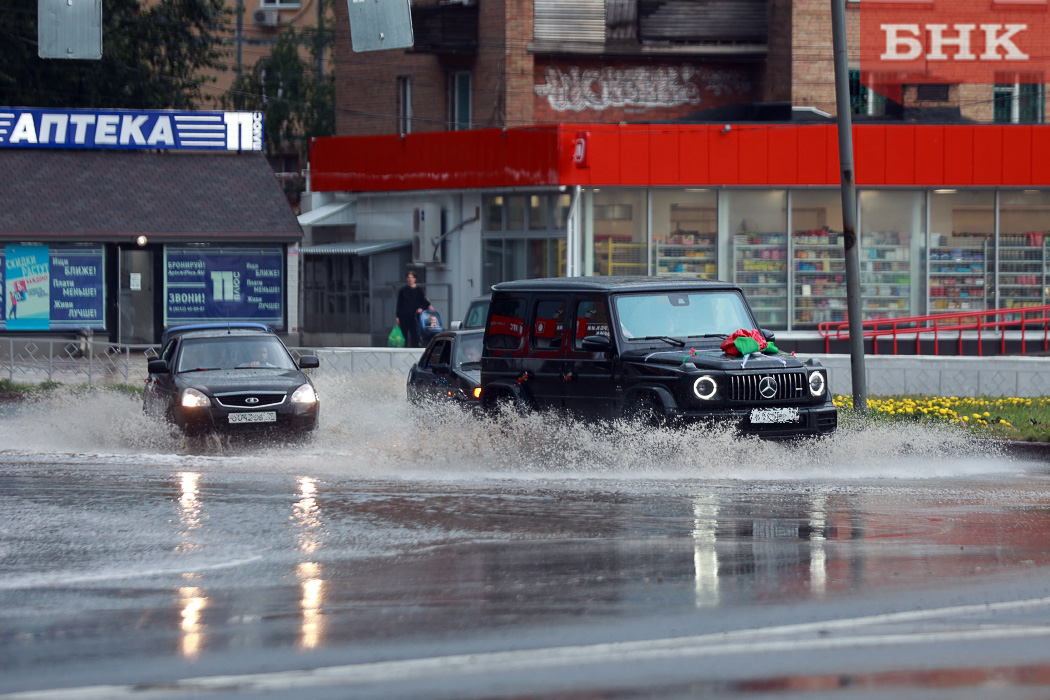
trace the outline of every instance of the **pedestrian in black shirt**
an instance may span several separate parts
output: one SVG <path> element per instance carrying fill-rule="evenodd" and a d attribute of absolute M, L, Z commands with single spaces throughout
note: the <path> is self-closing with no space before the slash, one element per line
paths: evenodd
<path fill-rule="evenodd" d="M 406 342 L 406 347 L 413 348 L 419 347 L 420 328 L 418 318 L 424 309 L 434 310 L 422 287 L 417 285 L 417 279 L 415 271 L 409 270 L 406 275 L 406 285 L 399 289 L 397 300 L 395 322 L 400 328 Z"/>

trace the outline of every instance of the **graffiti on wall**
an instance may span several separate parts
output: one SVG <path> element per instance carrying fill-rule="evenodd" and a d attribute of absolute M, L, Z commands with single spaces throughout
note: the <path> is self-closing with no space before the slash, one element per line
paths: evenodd
<path fill-rule="evenodd" d="M 569 66 L 565 72 L 559 66 L 549 65 L 544 70 L 545 83 L 534 85 L 534 93 L 541 98 L 546 98 L 551 108 L 559 112 L 593 110 L 600 111 L 611 108 L 662 108 L 701 104 L 703 90 L 720 97 L 748 92 L 749 84 L 743 76 L 733 71 L 697 69 L 687 63 L 679 66 L 639 67 L 607 67 L 582 69 L 578 66 Z"/>

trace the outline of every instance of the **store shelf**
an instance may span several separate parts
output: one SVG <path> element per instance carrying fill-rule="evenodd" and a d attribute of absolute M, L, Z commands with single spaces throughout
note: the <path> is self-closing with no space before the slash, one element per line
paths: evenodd
<path fill-rule="evenodd" d="M 860 244 L 860 271 L 862 316 L 865 320 L 912 315 L 912 268 L 910 242 L 910 232 L 886 231 L 862 233 Z"/>
<path fill-rule="evenodd" d="M 844 249 L 842 243 L 842 234 L 825 228 L 797 231 L 792 236 L 793 258 L 792 262 L 794 283 L 792 288 L 793 304 L 793 325 L 797 328 L 811 328 L 822 322 L 837 322 L 846 320 L 846 298 Z"/>
<path fill-rule="evenodd" d="M 760 325 L 772 329 L 782 329 L 787 327 L 787 309 L 788 305 L 787 286 L 787 235 L 782 232 L 738 232 L 733 238 L 733 281 L 743 289 Z"/>

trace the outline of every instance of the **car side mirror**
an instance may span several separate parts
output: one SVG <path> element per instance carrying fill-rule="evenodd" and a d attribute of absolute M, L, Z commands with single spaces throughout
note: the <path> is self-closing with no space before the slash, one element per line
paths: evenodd
<path fill-rule="evenodd" d="M 775 335 L 773 331 L 765 329 L 760 329 L 760 333 L 767 342 L 775 342 Z"/>
<path fill-rule="evenodd" d="M 304 355 L 299 358 L 298 366 L 302 369 L 311 369 L 319 367 L 319 358 L 314 355 Z"/>
<path fill-rule="evenodd" d="M 452 321 L 450 325 L 450 330 L 458 330 L 461 328 L 462 322 L 463 321 Z"/>
<path fill-rule="evenodd" d="M 166 374 L 171 372 L 167 362 L 162 359 L 149 360 L 147 367 L 149 374 Z"/>
<path fill-rule="evenodd" d="M 592 335 L 584 337 L 581 344 L 583 350 L 594 352 L 606 352 L 612 349 L 612 344 L 610 338 L 600 335 Z"/>
<path fill-rule="evenodd" d="M 450 365 L 446 363 L 435 363 L 431 365 L 431 369 L 434 374 L 448 374 L 450 371 Z"/>

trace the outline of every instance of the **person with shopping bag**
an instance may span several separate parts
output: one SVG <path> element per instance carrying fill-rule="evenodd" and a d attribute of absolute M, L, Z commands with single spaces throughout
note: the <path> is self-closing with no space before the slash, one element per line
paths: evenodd
<path fill-rule="evenodd" d="M 418 285 L 416 273 L 410 269 L 406 274 L 406 285 L 399 289 L 397 299 L 395 323 L 400 329 L 405 341 L 405 347 L 414 348 L 420 347 L 420 339 L 419 316 L 425 310 L 434 310 L 426 294 L 424 288 Z"/>

